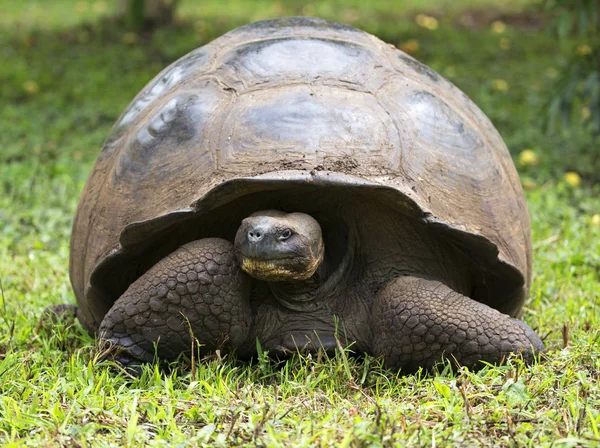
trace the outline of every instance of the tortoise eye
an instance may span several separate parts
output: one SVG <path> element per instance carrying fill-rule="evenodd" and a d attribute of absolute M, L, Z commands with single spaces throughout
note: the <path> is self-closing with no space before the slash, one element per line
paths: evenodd
<path fill-rule="evenodd" d="M 290 238 L 292 234 L 292 232 L 290 229 L 286 229 L 282 231 L 279 237 L 279 240 L 284 241 Z"/>

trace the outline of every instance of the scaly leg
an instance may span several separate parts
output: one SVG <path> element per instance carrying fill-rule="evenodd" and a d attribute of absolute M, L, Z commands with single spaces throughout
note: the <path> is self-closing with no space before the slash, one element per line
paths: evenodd
<path fill-rule="evenodd" d="M 384 357 L 387 366 L 413 371 L 422 366 L 428 368 L 445 358 L 456 360 L 460 365 L 473 366 L 480 361 L 495 363 L 510 353 L 521 353 L 526 360 L 531 361 L 534 353 L 543 351 L 543 344 L 539 337 L 524 323 L 456 292 L 439 282 L 413 277 L 399 277 L 391 282 L 378 293 L 372 308 L 371 323 L 373 330 L 373 341 L 372 348 L 375 355 Z"/>
<path fill-rule="evenodd" d="M 119 354 L 114 358 L 125 365 L 152 361 L 157 354 L 160 359 L 173 360 L 183 353 L 190 353 L 193 338 L 201 347 L 201 354 L 219 348 L 224 350 L 237 349 L 248 346 L 252 318 L 248 301 L 248 278 L 241 270 L 235 260 L 232 244 L 224 239 L 208 238 L 187 243 L 160 261 L 133 283 L 108 312 L 101 324 L 98 332 L 100 344 L 110 344 Z"/>

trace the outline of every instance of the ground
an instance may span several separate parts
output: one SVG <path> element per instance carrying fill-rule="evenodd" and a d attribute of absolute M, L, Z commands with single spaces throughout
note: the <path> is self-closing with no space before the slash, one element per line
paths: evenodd
<path fill-rule="evenodd" d="M 107 21 L 116 2 L 59 0 L 11 2 L 3 0 L 0 21 L 0 189 L 0 441 L 3 446 L 128 446 L 157 445 L 360 446 L 401 445 L 540 446 L 598 446 L 600 442 L 600 361 L 598 345 L 600 337 L 600 160 L 598 139 L 587 133 L 585 108 L 571 127 L 547 134 L 544 120 L 556 77 L 575 46 L 559 42 L 545 31 L 547 21 L 536 12 L 536 3 L 485 0 L 461 2 L 434 0 L 405 2 L 395 10 L 386 1 L 254 2 L 182 1 L 179 25 L 149 34 L 132 34 Z M 104 139 L 126 104 L 161 68 L 188 51 L 243 23 L 268 17 L 295 14 L 316 15 L 352 23 L 411 53 L 459 86 L 488 114 L 506 141 L 520 173 L 532 218 L 534 249 L 534 279 L 524 318 L 543 338 L 548 350 L 532 367 L 516 359 L 478 371 L 440 369 L 436 374 L 403 375 L 384 370 L 376 358 L 355 358 L 341 351 L 333 359 L 298 357 L 278 365 L 262 356 L 251 365 L 218 356 L 166 372 L 149 365 L 138 380 L 95 363 L 94 340 L 79 327 L 36 326 L 43 308 L 54 303 L 75 303 L 67 273 L 70 227 L 77 200 Z"/>

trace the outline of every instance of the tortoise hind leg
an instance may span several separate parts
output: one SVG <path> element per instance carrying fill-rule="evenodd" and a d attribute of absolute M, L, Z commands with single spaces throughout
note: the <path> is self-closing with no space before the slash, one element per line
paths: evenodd
<path fill-rule="evenodd" d="M 431 367 L 444 357 L 455 360 L 459 365 L 474 366 L 480 361 L 496 363 L 510 353 L 520 353 L 528 361 L 532 361 L 534 353 L 544 350 L 543 344 L 539 337 L 524 323 L 456 292 L 439 282 L 413 277 L 399 277 L 391 282 L 378 293 L 373 304 L 371 319 L 373 334 L 372 351 L 377 355 L 383 355 L 387 366 L 414 371 L 420 366 Z"/>
<path fill-rule="evenodd" d="M 211 238 L 190 242 L 161 260 L 131 285 L 128 289 L 115 303 L 104 318 L 98 331 L 100 347 L 110 345 L 109 353 L 116 353 L 115 360 L 127 365 L 153 361 L 155 355 L 164 360 L 173 360 L 183 353 L 190 353 L 193 337 L 202 353 L 219 348 L 226 351 L 233 349 L 243 350 L 249 343 L 251 316 L 248 300 L 248 279 L 236 263 L 232 244 L 226 240 Z"/>

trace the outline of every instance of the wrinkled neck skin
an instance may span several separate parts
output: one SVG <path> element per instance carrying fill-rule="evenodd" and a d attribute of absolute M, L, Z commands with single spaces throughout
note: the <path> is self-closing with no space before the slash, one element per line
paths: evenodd
<path fill-rule="evenodd" d="M 308 312 L 327 307 L 332 299 L 336 289 L 342 283 L 342 279 L 351 273 L 353 262 L 356 251 L 355 233 L 351 230 L 348 241 L 348 245 L 340 263 L 335 266 L 328 252 L 327 243 L 325 243 L 325 258 L 313 276 L 306 280 L 300 281 L 278 282 L 268 282 L 269 287 L 275 299 L 287 309 L 300 312 Z"/>

